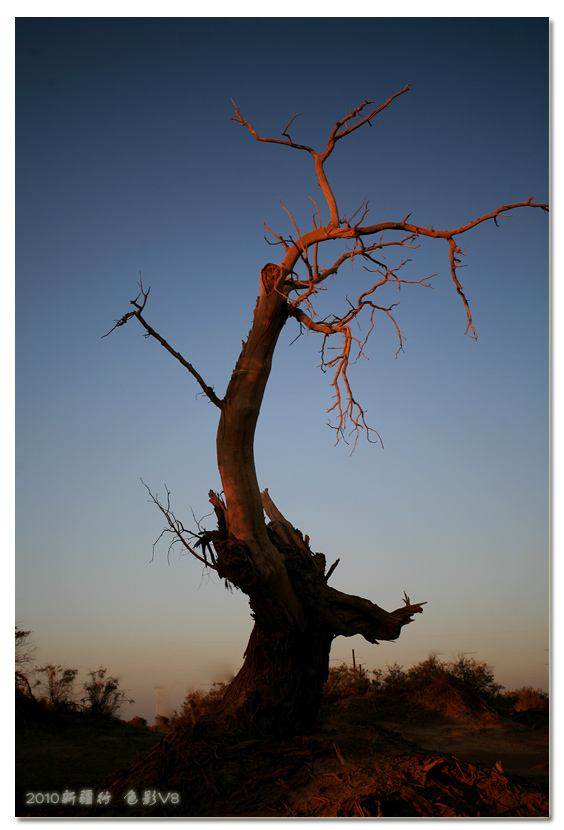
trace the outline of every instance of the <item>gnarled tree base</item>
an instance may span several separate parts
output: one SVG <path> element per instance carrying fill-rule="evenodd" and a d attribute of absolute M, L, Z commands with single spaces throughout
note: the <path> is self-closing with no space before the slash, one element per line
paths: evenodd
<path fill-rule="evenodd" d="M 226 692 L 218 713 L 233 720 L 234 724 L 254 734 L 285 736 L 310 730 L 315 725 L 321 701 L 322 689 L 328 675 L 330 650 L 333 639 L 338 635 L 351 636 L 361 633 L 370 643 L 397 638 L 403 626 L 409 623 L 414 613 L 421 613 L 423 603 L 412 605 L 406 596 L 404 606 L 391 613 L 385 611 L 367 599 L 341 592 L 329 586 L 327 580 L 334 567 L 326 573 L 325 556 L 310 550 L 309 541 L 285 519 L 265 491 L 262 495 L 264 509 L 271 520 L 267 527 L 270 540 L 283 558 L 286 574 L 302 609 L 301 620 L 292 621 L 291 615 L 272 615 L 268 594 L 261 585 L 249 580 L 241 545 L 235 545 L 232 540 L 216 538 L 214 543 L 220 560 L 232 581 L 248 593 L 255 623 L 245 655 L 244 664 Z M 239 580 L 237 571 L 240 566 L 244 572 Z"/>

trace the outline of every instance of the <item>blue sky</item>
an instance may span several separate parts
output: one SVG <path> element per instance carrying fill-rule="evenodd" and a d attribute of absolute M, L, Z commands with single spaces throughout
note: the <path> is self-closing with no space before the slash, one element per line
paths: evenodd
<path fill-rule="evenodd" d="M 39 662 L 57 662 L 86 671 L 105 664 L 137 701 L 127 712 L 152 717 L 159 685 L 163 710 L 180 706 L 187 688 L 225 679 L 239 668 L 251 625 L 246 598 L 203 573 L 199 563 L 151 547 L 163 525 L 140 480 L 162 495 L 169 487 L 175 511 L 187 521 L 210 513 L 207 490 L 220 488 L 215 459 L 216 412 L 184 369 L 131 323 L 102 338 L 135 298 L 138 272 L 151 290 L 146 317 L 222 395 L 252 318 L 261 267 L 279 254 L 264 241 L 264 222 L 279 233 L 291 232 L 280 198 L 302 228 L 311 227 L 312 202 L 319 195 L 309 155 L 257 142 L 232 120 L 231 97 L 261 135 L 279 136 L 292 114 L 304 110 L 291 129 L 292 138 L 321 150 L 336 120 L 367 99 L 382 103 L 409 82 L 414 86 L 364 130 L 339 143 L 326 168 L 341 211 L 349 216 L 367 196 L 371 222 L 404 219 L 438 228 L 456 227 L 503 204 L 527 199 L 548 202 L 548 19 L 193 19 L 27 18 L 16 26 L 16 619 L 36 636 Z M 541 210 L 521 210 L 465 235 L 466 268 L 459 273 L 479 332 L 475 343 L 464 336 L 466 314 L 449 276 L 447 245 L 439 240 L 413 253 L 410 278 L 435 274 L 433 291 L 404 286 L 397 317 L 407 343 L 397 359 L 395 334 L 385 317 L 378 321 L 364 360 L 350 370 L 354 388 L 385 448 L 360 442 L 353 456 L 326 425 L 331 379 L 319 371 L 321 342 L 288 324 L 281 337 L 257 432 L 256 457 L 259 480 L 285 514 L 330 561 L 341 558 L 331 584 L 393 610 L 404 592 L 429 604 L 397 642 L 371 646 L 360 638 L 335 640 L 333 662 L 356 658 L 369 668 L 412 664 L 435 652 L 446 660 L 464 652 L 489 663 L 504 686 L 548 687 L 548 471 L 549 219 Z M 322 307 L 337 313 L 370 277 L 358 266 L 331 281 Z"/>

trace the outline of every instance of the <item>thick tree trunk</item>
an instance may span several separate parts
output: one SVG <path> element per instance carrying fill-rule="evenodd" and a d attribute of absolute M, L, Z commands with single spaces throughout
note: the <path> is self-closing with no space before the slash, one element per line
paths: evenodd
<path fill-rule="evenodd" d="M 408 598 L 404 606 L 390 614 L 368 600 L 341 592 L 327 585 L 324 555 L 309 550 L 308 541 L 279 513 L 266 491 L 262 495 L 265 510 L 271 519 L 267 527 L 270 542 L 281 556 L 286 576 L 301 607 L 301 625 L 291 622 L 290 615 L 272 614 L 273 595 L 256 583 L 247 588 L 255 623 L 245 655 L 244 664 L 225 694 L 220 712 L 253 734 L 285 735 L 310 729 L 314 726 L 319 710 L 323 685 L 327 678 L 331 644 L 335 636 L 361 634 L 371 643 L 377 643 L 379 639 L 392 640 L 399 636 L 402 626 L 410 622 L 413 614 L 421 611 L 420 604 L 410 606 Z M 239 560 L 228 543 L 220 558 L 236 573 Z"/>
<path fill-rule="evenodd" d="M 210 498 L 218 516 L 219 531 L 214 542 L 220 573 L 248 595 L 255 623 L 242 668 L 226 692 L 221 708 L 223 713 L 251 732 L 281 735 L 313 727 L 318 713 L 323 685 L 327 678 L 330 647 L 335 636 L 361 633 L 369 642 L 397 637 L 402 628 L 421 607 L 408 605 L 390 614 L 367 600 L 344 594 L 328 586 L 325 570 L 325 557 L 310 550 L 308 541 L 278 511 L 265 490 L 261 495 L 256 475 L 253 450 L 255 429 L 271 367 L 273 353 L 280 333 L 288 317 L 287 301 L 282 292 L 284 271 L 277 265 L 268 265 L 261 271 L 261 292 L 256 305 L 252 327 L 235 368 L 224 399 L 217 437 L 218 464 L 223 486 L 224 500 L 212 493 Z M 265 510 L 270 520 L 267 527 L 264 515 Z"/>
<path fill-rule="evenodd" d="M 327 627 L 312 618 L 302 630 L 268 626 L 262 621 L 256 620 L 247 648 L 243 666 L 228 688 L 221 707 L 223 714 L 234 719 L 236 724 L 252 734 L 265 734 L 283 736 L 304 732 L 313 727 L 318 716 L 323 686 L 328 676 L 329 656 L 333 635 Z"/>

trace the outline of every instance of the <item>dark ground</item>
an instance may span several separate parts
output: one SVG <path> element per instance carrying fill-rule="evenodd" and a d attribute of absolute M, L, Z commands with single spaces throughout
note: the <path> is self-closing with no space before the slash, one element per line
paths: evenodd
<path fill-rule="evenodd" d="M 316 731 L 287 740 L 257 740 L 225 728 L 209 715 L 166 736 L 117 721 L 96 721 L 76 712 L 54 717 L 25 711 L 18 719 L 16 734 L 16 817 L 223 817 L 463 817 L 548 817 L 548 789 L 549 737 L 548 718 L 538 712 L 507 718 L 480 715 L 455 721 L 435 716 L 425 722 L 383 719 L 357 699 L 342 699 L 325 706 Z M 77 802 L 83 790 L 92 790 L 94 804 L 82 806 Z M 100 792 L 111 794 L 110 804 L 95 805 Z M 132 805 L 124 799 L 133 790 L 138 802 Z M 75 794 L 74 802 L 62 803 L 65 792 Z"/>

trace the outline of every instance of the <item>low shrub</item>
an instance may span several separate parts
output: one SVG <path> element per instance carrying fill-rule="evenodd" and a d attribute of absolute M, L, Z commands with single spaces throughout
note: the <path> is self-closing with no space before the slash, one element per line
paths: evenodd
<path fill-rule="evenodd" d="M 148 720 L 140 716 L 137 715 L 127 721 L 128 724 L 137 728 L 148 729 Z"/>
<path fill-rule="evenodd" d="M 74 684 L 78 669 L 64 667 L 59 665 L 48 664 L 42 667 L 36 667 L 35 672 L 42 677 L 36 680 L 35 687 L 37 691 L 35 696 L 43 703 L 54 708 L 71 710 L 79 707 L 75 699 Z"/>
<path fill-rule="evenodd" d="M 117 719 L 120 711 L 125 702 L 134 703 L 132 699 L 126 700 L 124 690 L 120 689 L 118 679 L 113 676 L 106 677 L 107 669 L 101 666 L 98 670 L 88 672 L 89 680 L 82 685 L 86 696 L 81 699 L 84 709 L 94 716 L 104 718 Z"/>
<path fill-rule="evenodd" d="M 169 731 L 177 726 L 186 726 L 193 725 L 195 721 L 210 714 L 212 714 L 221 700 L 228 685 L 227 683 L 214 683 L 208 692 L 200 689 L 196 690 L 189 690 L 183 703 L 179 711 L 174 710 L 172 716 L 169 720 Z"/>
<path fill-rule="evenodd" d="M 532 710 L 548 711 L 549 705 L 549 694 L 539 689 L 534 689 L 530 686 L 524 686 L 516 690 L 509 692 L 504 692 L 500 697 L 499 703 L 500 707 L 509 712 L 522 712 Z"/>
<path fill-rule="evenodd" d="M 324 706 L 339 700 L 355 701 L 357 705 L 369 710 L 371 714 L 390 719 L 398 718 L 421 721 L 433 719 L 494 721 L 511 710 L 548 707 L 548 694 L 526 687 L 511 693 L 502 692 L 503 687 L 495 681 L 492 668 L 485 663 L 461 655 L 452 661 L 440 661 L 435 654 L 408 669 L 395 663 L 384 671 L 379 669 L 369 673 L 365 670 L 344 665 L 330 668 L 328 680 L 324 688 Z"/>
<path fill-rule="evenodd" d="M 368 692 L 373 684 L 365 669 L 361 668 L 352 668 L 343 663 L 337 667 L 332 667 L 329 671 L 329 676 L 324 688 L 324 694 L 329 698 L 338 699 L 336 698 L 348 697 Z"/>

